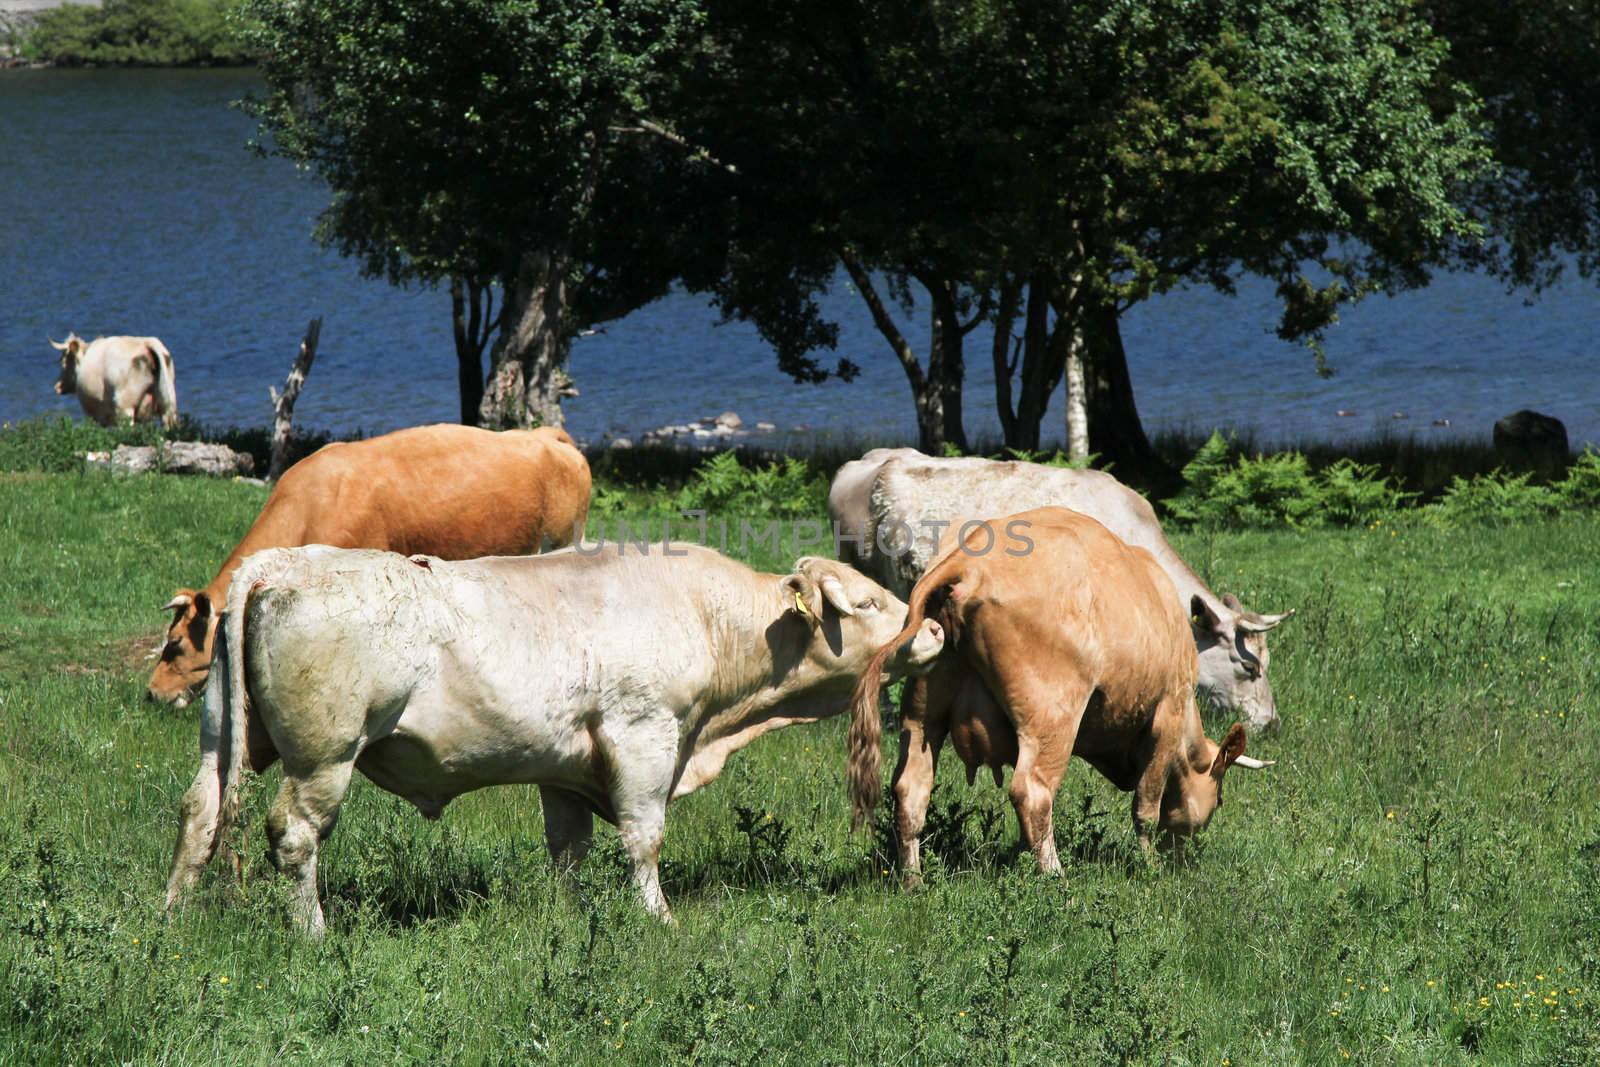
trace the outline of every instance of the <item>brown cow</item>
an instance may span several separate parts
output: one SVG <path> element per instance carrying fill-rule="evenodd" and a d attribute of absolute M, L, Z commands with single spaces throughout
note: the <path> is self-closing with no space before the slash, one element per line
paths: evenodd
<path fill-rule="evenodd" d="M 858 823 L 878 801 L 878 669 L 930 611 L 941 617 L 947 637 L 946 651 L 929 676 L 909 685 L 895 786 L 902 867 L 912 879 L 921 866 L 918 846 L 940 746 L 948 734 L 972 777 L 979 766 L 1014 766 L 1009 793 L 1018 813 L 1024 843 L 1036 852 L 1042 871 L 1059 872 L 1052 825 L 1053 796 L 1075 752 L 1123 790 L 1133 792 L 1133 821 L 1141 845 L 1149 846 L 1155 830 L 1164 845 L 1202 829 L 1220 804 L 1223 774 L 1234 762 L 1252 768 L 1266 765 L 1243 757 L 1246 732 L 1235 723 L 1220 746 L 1205 737 L 1195 702 L 1197 649 L 1168 577 L 1147 550 L 1128 546 L 1091 518 L 1062 508 L 1040 508 L 1002 519 L 965 523 L 911 592 L 906 631 L 879 651 L 856 690 L 850 736 L 850 785 Z"/>
<path fill-rule="evenodd" d="M 268 548 L 323 544 L 344 548 L 372 548 L 458 560 L 490 555 L 518 555 L 570 544 L 582 533 L 590 500 L 591 476 L 586 460 L 569 435 L 559 428 L 495 432 L 448 423 L 402 430 L 363 441 L 330 444 L 292 466 L 280 478 L 258 518 L 204 590 L 180 589 L 165 607 L 175 614 L 146 696 L 183 707 L 206 679 L 211 661 L 216 622 L 234 572 L 248 555 Z"/>

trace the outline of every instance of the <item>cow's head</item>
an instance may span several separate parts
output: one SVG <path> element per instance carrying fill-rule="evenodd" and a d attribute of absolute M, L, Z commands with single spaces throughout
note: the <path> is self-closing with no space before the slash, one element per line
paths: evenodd
<path fill-rule="evenodd" d="M 1267 671 L 1270 658 L 1265 633 L 1295 613 L 1291 611 L 1268 616 L 1247 611 L 1235 597 L 1227 593 L 1219 610 L 1197 595 L 1191 598 L 1190 613 L 1199 656 L 1198 684 L 1204 698 L 1219 709 L 1236 710 L 1243 715 L 1246 726 L 1253 732 L 1274 731 L 1281 725 Z"/>
<path fill-rule="evenodd" d="M 208 675 L 218 617 L 207 593 L 184 589 L 178 591 L 163 609 L 175 612 L 164 644 L 159 651 L 160 658 L 147 686 L 147 699 L 170 703 L 183 708 L 203 685 Z"/>
<path fill-rule="evenodd" d="M 794 657 L 826 676 L 840 692 L 848 694 L 877 651 L 899 633 L 907 617 L 907 605 L 887 589 L 844 563 L 816 557 L 803 557 L 797 561 L 794 572 L 780 579 L 779 585 L 791 631 L 806 641 L 803 656 Z M 943 632 L 935 621 L 925 619 L 914 636 L 886 663 L 886 675 L 895 678 L 929 669 L 943 647 Z"/>
<path fill-rule="evenodd" d="M 49 341 L 52 346 L 61 352 L 60 363 L 60 374 L 53 390 L 60 395 L 70 395 L 77 391 L 77 368 L 79 359 L 86 346 L 82 339 L 70 332 L 65 342 Z"/>
<path fill-rule="evenodd" d="M 1170 848 L 1204 828 L 1222 803 L 1222 787 L 1225 774 L 1229 768 L 1236 765 L 1250 769 L 1261 769 L 1272 764 L 1245 756 L 1246 734 L 1244 724 L 1235 722 L 1220 744 L 1203 737 L 1191 750 L 1175 759 L 1162 795 L 1158 826 L 1160 847 Z"/>

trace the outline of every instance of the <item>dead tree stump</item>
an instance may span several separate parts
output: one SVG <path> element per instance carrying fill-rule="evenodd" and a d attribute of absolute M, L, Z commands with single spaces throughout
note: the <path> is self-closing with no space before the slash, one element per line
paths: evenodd
<path fill-rule="evenodd" d="M 275 409 L 268 475 L 268 481 L 276 481 L 290 464 L 289 456 L 292 437 L 292 414 L 294 405 L 315 357 L 322 321 L 320 316 L 310 321 L 296 358 L 287 377 L 284 389 L 281 395 L 274 387 L 268 387 Z"/>

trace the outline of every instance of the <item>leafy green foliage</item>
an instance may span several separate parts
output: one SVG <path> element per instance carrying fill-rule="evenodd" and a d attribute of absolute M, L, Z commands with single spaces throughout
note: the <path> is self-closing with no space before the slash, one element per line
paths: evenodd
<path fill-rule="evenodd" d="M 1317 470 L 1299 451 L 1252 457 L 1236 453 L 1232 443 L 1216 431 L 1183 469 L 1184 489 L 1164 504 L 1170 514 L 1179 521 L 1212 526 L 1308 528 L 1325 524 L 1345 526 L 1364 525 L 1388 519 L 1416 501 L 1417 494 L 1401 490 L 1378 465 L 1343 457 Z M 1524 499 L 1503 490 L 1493 506 L 1477 503 L 1495 492 L 1486 488 L 1465 490 L 1459 501 L 1433 513 L 1444 522 L 1478 521 L 1479 517 L 1501 507 L 1529 506 L 1542 499 L 1536 492 Z M 1524 516 L 1533 518 L 1549 510 L 1535 505 Z M 1457 476 L 1452 485 L 1477 485 L 1481 475 L 1469 482 Z"/>
<path fill-rule="evenodd" d="M 1440 499 L 1425 509 L 1428 518 L 1447 526 L 1487 524 L 1504 525 L 1551 516 L 1559 510 L 1563 498 L 1552 488 L 1532 483 L 1532 471 L 1515 474 L 1496 470 L 1490 474 L 1454 479 Z"/>
<path fill-rule="evenodd" d="M 790 457 L 761 466 L 747 467 L 741 464 L 736 453 L 729 449 L 710 458 L 698 467 L 676 497 L 676 505 L 683 510 L 703 510 L 712 515 L 732 518 L 767 513 L 783 517 L 796 517 L 816 514 L 827 497 L 827 481 L 802 459 Z"/>
<path fill-rule="evenodd" d="M 1564 478 L 1552 486 L 1564 509 L 1600 508 L 1600 454 L 1590 445 L 1570 466 Z"/>
<path fill-rule="evenodd" d="M 1376 464 L 1363 464 L 1346 457 L 1319 471 L 1318 505 L 1328 521 L 1337 525 L 1358 525 L 1391 515 L 1415 498 L 1416 494 L 1406 492 L 1395 486 Z"/>
<path fill-rule="evenodd" d="M 71 3 L 41 12 L 22 32 L 20 51 L 29 59 L 67 65 L 83 64 L 149 66 L 225 65 L 250 63 L 254 56 L 243 40 L 238 22 L 239 0 L 104 0 L 102 7 Z"/>

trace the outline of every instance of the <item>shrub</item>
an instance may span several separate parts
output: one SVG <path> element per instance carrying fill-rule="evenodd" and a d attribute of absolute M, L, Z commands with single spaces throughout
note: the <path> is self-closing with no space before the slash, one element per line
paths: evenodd
<path fill-rule="evenodd" d="M 1210 524 L 1244 526 L 1286 526 L 1298 528 L 1320 524 L 1324 518 L 1321 507 L 1321 491 L 1304 456 L 1295 452 L 1252 458 L 1242 457 L 1229 464 L 1230 447 L 1221 434 L 1216 432 L 1184 470 L 1185 490 L 1168 503 L 1169 510 L 1181 520 Z"/>
<path fill-rule="evenodd" d="M 101 8 L 72 4 L 40 13 L 24 35 L 21 52 L 30 59 L 69 65 L 90 64 L 155 66 L 247 64 L 252 58 L 243 45 L 234 16 L 238 5 L 232 0 L 106 0 Z"/>
<path fill-rule="evenodd" d="M 1381 472 L 1377 464 L 1362 464 L 1344 457 L 1318 473 L 1320 505 L 1327 522 L 1340 525 L 1364 525 L 1376 519 L 1387 518 L 1418 495 L 1403 491 Z"/>
<path fill-rule="evenodd" d="M 1558 498 L 1563 509 L 1600 508 L 1600 455 L 1591 446 L 1571 465 L 1564 479 L 1552 487 Z"/>
<path fill-rule="evenodd" d="M 1531 484 L 1532 472 L 1511 475 L 1501 469 L 1467 479 L 1455 477 L 1440 499 L 1422 510 L 1431 521 L 1449 527 L 1479 524 L 1506 524 L 1554 515 L 1559 511 L 1563 501 L 1557 490 L 1546 486 Z"/>
<path fill-rule="evenodd" d="M 766 514 L 788 517 L 813 515 L 824 509 L 828 484 L 803 460 L 791 457 L 761 467 L 747 468 L 741 465 L 734 451 L 724 451 L 703 462 L 692 474 L 689 482 L 677 495 L 675 505 L 682 510 L 702 509 L 708 512 Z"/>

